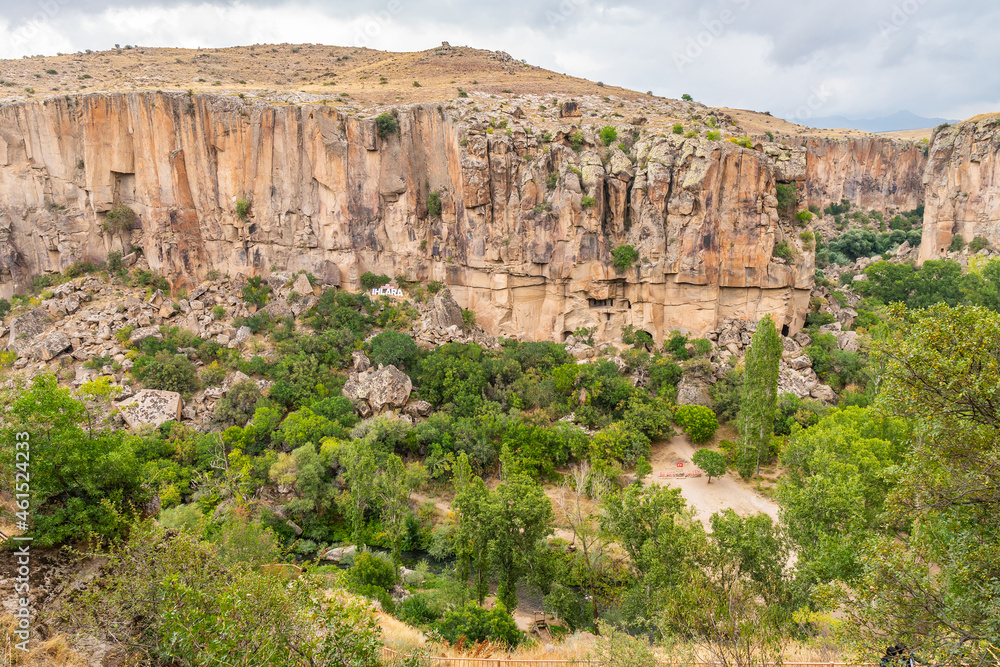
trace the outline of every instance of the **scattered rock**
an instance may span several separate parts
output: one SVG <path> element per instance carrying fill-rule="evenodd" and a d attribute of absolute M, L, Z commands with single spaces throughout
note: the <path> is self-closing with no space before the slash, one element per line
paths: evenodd
<path fill-rule="evenodd" d="M 147 424 L 157 427 L 167 421 L 181 419 L 182 402 L 180 394 L 176 392 L 142 389 L 131 398 L 119 402 L 117 406 L 129 427 L 136 428 Z"/>
<path fill-rule="evenodd" d="M 135 345 L 148 338 L 153 338 L 157 340 L 162 340 L 163 336 L 158 327 L 148 326 L 150 327 L 141 327 L 132 331 L 129 336 L 129 341 L 130 345 Z"/>

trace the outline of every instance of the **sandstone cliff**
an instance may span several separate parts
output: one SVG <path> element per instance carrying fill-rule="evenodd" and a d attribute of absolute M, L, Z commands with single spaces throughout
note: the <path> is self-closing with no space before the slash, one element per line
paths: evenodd
<path fill-rule="evenodd" d="M 931 146 L 929 162 L 924 177 L 926 193 L 925 221 L 919 256 L 920 261 L 941 257 L 948 249 L 954 236 L 960 236 L 967 243 L 977 236 L 985 237 L 994 247 L 1000 247 L 1000 127 L 995 116 L 981 120 L 974 120 L 942 129 L 936 134 Z"/>
<path fill-rule="evenodd" d="M 887 213 L 913 210 L 924 201 L 922 177 L 928 161 L 924 149 L 914 143 L 872 136 L 861 138 L 842 139 L 808 138 L 799 140 L 800 149 L 804 155 L 800 160 L 802 167 L 793 174 L 795 180 L 803 180 L 802 203 L 806 206 L 817 206 L 822 208 L 847 198 L 857 209 Z"/>
<path fill-rule="evenodd" d="M 453 112 L 435 104 L 398 108 L 399 132 L 379 138 L 373 118 L 347 114 L 325 105 L 274 105 L 231 97 L 157 93 L 115 93 L 17 103 L 0 107 L 0 260 L 4 292 L 21 289 L 33 274 L 61 270 L 77 259 L 99 259 L 130 244 L 141 248 L 152 266 L 178 286 L 194 284 L 213 270 L 237 275 L 308 269 L 326 282 L 354 289 L 364 270 L 446 282 L 462 306 L 473 309 L 490 332 L 557 340 L 579 327 L 596 327 L 601 338 L 617 337 L 626 323 L 651 332 L 658 341 L 672 328 L 707 332 L 725 317 L 758 318 L 769 312 L 792 331 L 802 324 L 813 276 L 812 253 L 802 250 L 797 231 L 784 228 L 775 209 L 776 162 L 763 153 L 720 142 L 674 135 L 646 136 L 622 126 L 623 147 L 599 148 L 590 132 L 577 153 L 564 132 L 542 142 L 540 132 L 509 115 L 497 127 L 487 114 Z M 106 212 L 123 203 L 136 212 L 136 229 L 122 233 L 105 231 Z M 620 273 L 611 265 L 610 250 L 626 242 L 638 249 L 639 265 Z M 784 240 L 796 251 L 792 264 L 771 256 L 775 244 Z M 429 193 L 440 193 L 441 216 L 428 215 Z M 237 200 L 252 201 L 249 216 L 237 215 Z"/>

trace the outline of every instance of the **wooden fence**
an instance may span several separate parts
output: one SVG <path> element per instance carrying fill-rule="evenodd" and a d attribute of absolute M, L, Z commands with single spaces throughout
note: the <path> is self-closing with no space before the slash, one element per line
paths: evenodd
<path fill-rule="evenodd" d="M 433 667 L 501 667 L 505 666 L 528 667 L 544 667 L 597 665 L 595 661 L 565 659 L 505 658 L 487 658 L 428 656 L 424 659 Z M 781 662 L 782 667 L 874 667 L 877 663 L 817 662 Z M 714 662 L 662 662 L 658 664 L 667 667 L 720 667 L 722 663 Z M 383 662 L 388 664 L 413 657 L 383 646 L 382 653 Z"/>

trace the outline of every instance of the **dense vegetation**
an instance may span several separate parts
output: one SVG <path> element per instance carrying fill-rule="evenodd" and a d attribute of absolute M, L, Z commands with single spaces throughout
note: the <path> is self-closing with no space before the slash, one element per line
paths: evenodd
<path fill-rule="evenodd" d="M 275 322 L 256 314 L 246 322 L 274 351 L 267 356 L 236 351 L 170 326 L 133 346 L 131 376 L 142 385 L 192 393 L 236 370 L 274 384 L 264 393 L 251 381 L 236 385 L 215 408 L 215 428 L 206 433 L 177 422 L 136 432 L 117 430 L 107 418 L 115 389 L 100 378 L 73 394 L 45 374 L 5 395 L 0 476 L 13 488 L 15 433 L 29 433 L 33 446 L 31 529 L 39 546 L 73 544 L 92 537 L 108 559 L 102 586 L 75 593 L 67 622 L 139 649 L 155 664 L 209 664 L 230 653 L 256 655 L 254 664 L 375 664 L 379 640 L 368 616 L 345 597 L 324 598 L 326 586 L 376 600 L 384 610 L 449 642 L 494 641 L 512 646 L 526 641 L 509 616 L 524 589 L 541 596 L 569 628 L 600 631 L 617 651 L 647 650 L 630 638 L 700 646 L 717 660 L 740 665 L 776 659 L 792 639 L 807 641 L 833 633 L 831 611 L 843 618 L 836 640 L 868 657 L 889 643 L 903 642 L 928 662 L 975 662 L 986 656 L 1000 619 L 993 584 L 1000 576 L 1000 527 L 996 513 L 1000 323 L 1000 261 L 974 263 L 965 275 L 953 261 L 923 264 L 923 268 L 877 261 L 849 290 L 835 290 L 830 298 L 857 302 L 852 327 L 863 341 L 857 351 L 842 350 L 819 303 L 809 317 L 807 353 L 818 375 L 840 393 L 836 407 L 776 391 L 782 342 L 770 318 L 759 322 L 746 358 L 712 387 L 713 407 L 675 404 L 682 377 L 710 373 L 711 342 L 676 333 L 657 346 L 648 333 L 627 328 L 619 355 L 578 364 L 560 344 L 502 340 L 498 350 L 461 342 L 421 350 L 407 332 L 415 316 L 414 304 L 328 290 L 300 317 Z M 785 470 L 775 489 L 783 520 L 719 512 L 704 527 L 676 488 L 644 483 L 653 444 L 679 431 L 700 444 L 695 459 L 712 478 L 732 468 L 748 478 L 777 463 Z M 361 421 L 342 391 L 353 352 L 362 349 L 375 364 L 392 364 L 412 378 L 415 395 L 434 408 L 429 418 L 412 421 L 390 413 Z M 263 566 L 279 561 L 304 563 L 345 542 L 363 547 L 345 572 L 309 563 L 311 573 L 286 586 Z M 450 513 L 412 503 L 413 491 L 449 501 Z M 241 294 L 247 303 L 265 304 L 272 294 L 258 281 Z M 442 286 L 406 284 L 414 301 Z M 156 524 L 142 518 L 154 496 L 160 499 Z M 574 546 L 554 537 L 557 515 Z M 434 573 L 414 561 L 413 552 L 440 565 Z M 388 277 L 365 274 L 365 285 L 384 285 Z M 205 635 L 225 637 L 214 645 L 195 641 Z M 398 585 L 412 593 L 400 601 Z"/>

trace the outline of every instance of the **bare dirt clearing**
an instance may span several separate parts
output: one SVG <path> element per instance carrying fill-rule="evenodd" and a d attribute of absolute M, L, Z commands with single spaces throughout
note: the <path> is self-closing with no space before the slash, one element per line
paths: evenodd
<path fill-rule="evenodd" d="M 777 503 L 763 496 L 729 472 L 723 478 L 715 478 L 709 483 L 707 477 L 674 478 L 672 474 L 694 468 L 691 459 L 697 449 L 685 435 L 679 435 L 666 442 L 654 445 L 650 461 L 653 471 L 647 479 L 649 484 L 667 485 L 679 488 L 686 501 L 696 512 L 696 516 L 707 528 L 709 519 L 713 513 L 726 509 L 732 509 L 742 516 L 765 512 L 777 522 L 779 511 Z M 678 467 L 679 462 L 684 467 Z"/>

